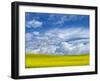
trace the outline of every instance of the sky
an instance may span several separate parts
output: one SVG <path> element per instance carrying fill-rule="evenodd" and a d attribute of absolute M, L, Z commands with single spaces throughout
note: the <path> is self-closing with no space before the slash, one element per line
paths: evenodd
<path fill-rule="evenodd" d="M 48 13 L 25 12 L 25 33 L 26 53 L 41 54 L 48 54 L 63 55 L 67 55 L 84 54 L 89 53 L 89 16 L 87 15 L 82 15 L 76 14 L 78 15 L 72 14 L 66 14 Z"/>

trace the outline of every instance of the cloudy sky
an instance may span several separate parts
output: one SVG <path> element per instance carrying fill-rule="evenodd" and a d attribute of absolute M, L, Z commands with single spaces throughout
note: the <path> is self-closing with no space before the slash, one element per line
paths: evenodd
<path fill-rule="evenodd" d="M 25 32 L 26 36 L 25 40 L 26 46 L 26 53 L 41 54 L 48 54 L 67 55 L 84 54 L 89 53 L 89 16 L 87 15 L 82 15 L 66 14 L 47 13 L 40 13 L 26 12 L 25 15 Z"/>

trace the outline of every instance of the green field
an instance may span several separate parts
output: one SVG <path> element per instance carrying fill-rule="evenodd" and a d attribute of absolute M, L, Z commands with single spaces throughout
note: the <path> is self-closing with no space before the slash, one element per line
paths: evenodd
<path fill-rule="evenodd" d="M 89 54 L 77 55 L 62 55 L 64 56 L 58 55 L 54 55 L 40 54 L 26 54 L 25 59 L 26 59 L 25 66 L 27 68 L 34 68 L 39 67 L 37 68 L 42 67 L 57 67 L 60 66 L 58 67 L 65 66 L 78 66 L 89 65 Z"/>

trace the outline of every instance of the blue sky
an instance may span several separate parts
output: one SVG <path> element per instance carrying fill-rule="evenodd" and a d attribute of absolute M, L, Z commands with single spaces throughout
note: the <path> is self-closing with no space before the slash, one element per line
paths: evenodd
<path fill-rule="evenodd" d="M 26 12 L 25 15 L 25 22 L 26 38 L 26 50 L 27 52 L 38 53 L 56 54 L 73 54 L 89 53 L 89 16 L 87 15 L 80 15 L 68 14 L 64 14 L 48 13 L 38 13 L 30 12 Z M 83 49 L 80 49 L 81 48 Z M 49 51 L 46 51 L 47 50 Z"/>
<path fill-rule="evenodd" d="M 27 25 L 27 22 L 34 20 L 34 23 L 36 20 L 39 24 L 40 23 L 42 24 L 40 25 L 36 28 L 32 27 L 28 28 L 26 24 L 26 32 L 37 31 L 38 31 L 42 32 L 47 31 L 54 28 L 64 28 L 62 29 L 66 28 L 65 29 L 69 27 L 75 27 L 73 28 L 81 27 L 88 28 L 89 26 L 89 16 L 87 15 L 79 15 L 65 14 L 60 14 L 46 13 L 35 13 L 31 12 L 33 13 L 30 12 L 26 12 L 25 15 L 25 20 Z"/>

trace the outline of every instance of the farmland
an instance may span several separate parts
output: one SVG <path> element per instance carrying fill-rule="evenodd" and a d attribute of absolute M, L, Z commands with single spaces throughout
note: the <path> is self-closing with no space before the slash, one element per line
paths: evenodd
<path fill-rule="evenodd" d="M 32 68 L 47 67 L 54 67 L 69 66 L 80 66 L 89 65 L 89 54 L 74 55 L 54 55 L 50 54 L 52 55 L 44 54 L 26 54 L 25 59 L 25 67 L 28 68 Z"/>

